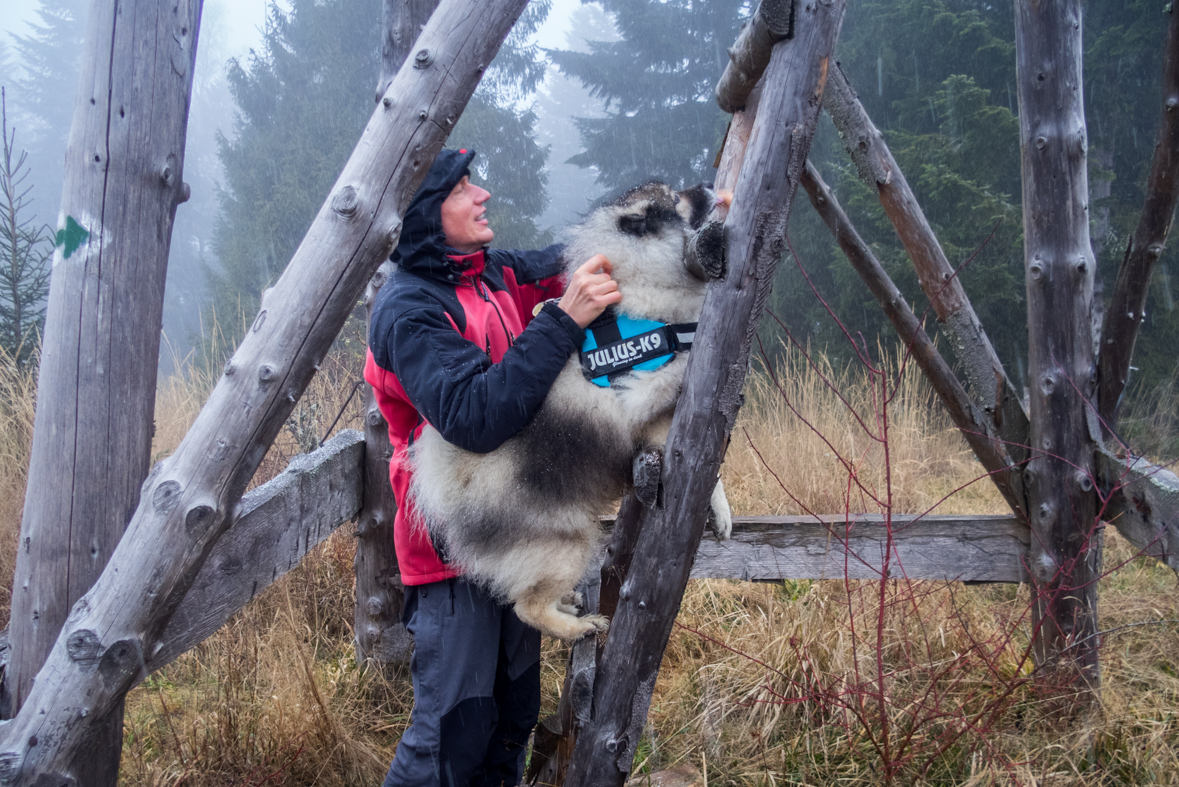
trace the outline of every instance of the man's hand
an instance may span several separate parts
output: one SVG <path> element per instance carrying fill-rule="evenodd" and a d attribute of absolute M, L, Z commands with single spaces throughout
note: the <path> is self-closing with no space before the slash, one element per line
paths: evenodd
<path fill-rule="evenodd" d="M 617 284 L 611 277 L 612 269 L 610 261 L 603 255 L 597 254 L 592 257 L 573 273 L 566 291 L 557 305 L 571 317 L 580 327 L 585 328 L 610 305 L 619 303 L 622 299 Z"/>

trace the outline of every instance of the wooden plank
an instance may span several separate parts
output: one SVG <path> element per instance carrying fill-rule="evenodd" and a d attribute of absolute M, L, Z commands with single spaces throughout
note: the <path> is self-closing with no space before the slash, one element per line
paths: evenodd
<path fill-rule="evenodd" d="M 1014 516 L 894 516 L 891 524 L 892 544 L 882 516 L 877 514 L 852 517 L 823 517 L 821 522 L 811 517 L 735 517 L 733 535 L 729 541 L 701 540 L 691 578 L 726 578 L 753 581 L 792 579 L 882 579 L 884 550 L 892 548 L 887 578 L 981 582 L 1023 582 L 1027 579 L 1025 562 L 1030 530 Z"/>
<path fill-rule="evenodd" d="M 361 471 L 365 452 L 364 436 L 356 430 L 344 430 L 311 454 L 296 456 L 283 473 L 242 497 L 239 514 L 215 546 L 161 636 L 162 647 L 148 660 L 147 673 L 159 669 L 218 630 L 228 619 L 275 581 L 294 568 L 307 553 L 334 532 L 343 523 L 351 521 L 361 508 L 363 487 Z"/>
<path fill-rule="evenodd" d="M 1096 456 L 1097 469 L 1107 501 L 1101 517 L 1115 526 L 1130 543 L 1145 554 L 1158 558 L 1179 572 L 1179 477 L 1169 470 L 1155 465 L 1140 457 L 1122 458 L 1100 447 Z"/>
<path fill-rule="evenodd" d="M 73 604 L 94 584 L 120 540 L 149 468 L 158 355 L 168 252 L 176 207 L 188 197 L 182 178 L 188 111 L 202 0 L 94 2 L 87 28 L 83 65 L 70 133 L 40 368 L 34 433 L 12 597 L 12 663 L 6 674 L 3 715 L 7 719 L 21 707 Z M 90 722 L 92 739 L 83 760 L 72 765 L 81 785 L 115 785 L 122 739 L 122 707 L 111 707 L 107 720 Z"/>
<path fill-rule="evenodd" d="M 621 786 L 631 770 L 659 667 L 705 525 L 707 507 L 731 429 L 738 411 L 753 337 L 783 246 L 789 213 L 814 132 L 832 53 L 845 10 L 843 1 L 805 2 L 795 2 L 794 38 L 776 44 L 764 77 L 760 105 L 726 225 L 729 269 L 726 279 L 711 284 L 667 443 L 663 470 L 664 502 L 645 511 L 631 569 L 622 589 L 594 688 L 594 713 L 579 737 L 567 783 L 576 787 Z"/>
<path fill-rule="evenodd" d="M 372 276 L 398 239 L 401 214 L 527 0 L 445 0 L 422 33 L 413 58 L 401 69 L 368 124 L 347 164 L 283 275 L 263 297 L 260 312 L 180 447 L 149 474 L 125 535 L 93 588 L 77 602 L 18 715 L 0 728 L 0 784 L 45 780 L 66 783 L 75 778 L 70 761 L 90 734 L 91 720 L 105 715 L 140 677 L 170 618 L 230 520 L 249 481 Z"/>
<path fill-rule="evenodd" d="M 1016 2 L 1016 43 L 1025 259 L 1029 333 L 1030 446 L 1034 449 L 1024 472 L 1033 539 L 1029 564 L 1034 585 L 1034 652 L 1044 680 L 1059 680 L 1071 694 L 1082 684 L 1098 685 L 1097 586 L 1101 573 L 1101 545 L 1094 466 L 1095 445 L 1087 422 L 1096 390 L 1091 312 L 1095 264 L 1089 238 L 1089 204 L 1086 164 L 1087 137 L 1083 104 L 1081 1 L 1072 0 L 1041 4 L 1029 0 Z"/>
<path fill-rule="evenodd" d="M 1169 15 L 1168 35 L 1164 53 L 1162 111 L 1159 131 L 1147 185 L 1142 213 L 1119 269 L 1100 343 L 1098 405 L 1099 413 L 1109 427 L 1116 426 L 1121 401 L 1129 375 L 1132 354 L 1138 329 L 1145 317 L 1146 298 L 1153 270 L 1164 249 L 1179 198 L 1179 62 L 1179 16 L 1173 4 L 1168 4 L 1163 11 Z"/>

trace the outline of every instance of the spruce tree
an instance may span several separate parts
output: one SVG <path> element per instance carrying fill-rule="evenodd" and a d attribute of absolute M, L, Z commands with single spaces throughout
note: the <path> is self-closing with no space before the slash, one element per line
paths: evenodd
<path fill-rule="evenodd" d="M 588 51 L 556 50 L 549 55 L 563 73 L 582 82 L 595 98 L 605 101 L 606 117 L 576 119 L 584 150 L 569 161 L 580 166 L 596 168 L 598 182 L 611 189 L 625 188 L 655 177 L 679 188 L 708 179 L 728 119 L 713 99 L 714 86 L 728 60 L 726 50 L 735 40 L 746 4 L 738 0 L 670 0 L 658 3 L 647 0 L 603 0 L 602 7 L 612 16 L 619 40 L 611 42 L 588 42 Z"/>
<path fill-rule="evenodd" d="M 29 194 L 31 187 L 26 151 L 16 152 L 16 131 L 8 126 L 6 91 L 0 87 L 0 131 L 3 139 L 0 151 L 0 230 L 0 347 L 3 351 L 2 361 L 22 366 L 28 364 L 35 356 L 44 322 L 46 297 L 48 293 L 50 271 L 49 262 L 53 248 L 50 229 L 31 217 Z"/>
<path fill-rule="evenodd" d="M 229 349 L 257 309 L 261 292 L 280 275 L 350 154 L 373 109 L 372 89 L 379 73 L 381 0 L 293 0 L 288 11 L 272 4 L 262 44 L 245 62 L 230 61 L 228 76 L 237 111 L 232 136 L 221 136 L 218 147 L 226 176 L 212 246 L 222 269 L 205 268 L 214 316 Z M 481 153 L 474 177 L 494 194 L 488 210 L 497 234 L 496 245 L 530 246 L 542 242 L 533 220 L 545 209 L 544 150 L 534 142 L 534 116 L 516 108 L 543 76 L 543 65 L 523 42 L 548 13 L 548 1 L 527 10 L 452 133 L 449 144 L 472 147 Z"/>

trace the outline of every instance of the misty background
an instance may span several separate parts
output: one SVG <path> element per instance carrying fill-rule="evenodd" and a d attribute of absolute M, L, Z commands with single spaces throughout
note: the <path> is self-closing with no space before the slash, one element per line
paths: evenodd
<path fill-rule="evenodd" d="M 202 358 L 216 363 L 254 317 L 260 293 L 281 273 L 356 142 L 373 108 L 380 47 L 381 0 L 206 0 L 201 26 L 184 172 L 193 196 L 177 210 L 169 267 L 160 365 L 164 375 Z M 489 211 L 499 246 L 528 247 L 550 242 L 602 196 L 656 177 L 679 187 L 710 180 L 727 121 L 711 94 L 750 5 L 744 0 L 534 0 L 498 56 L 447 144 L 479 150 L 476 177 L 494 194 Z M 968 263 L 960 275 L 984 326 L 1017 386 L 1025 383 L 1026 338 L 1013 11 L 1010 0 L 988 3 L 965 0 L 851 0 L 838 49 L 838 59 L 901 166 L 953 264 Z M 1142 206 L 1143 190 L 1161 114 L 1160 73 L 1166 18 L 1156 1 L 1096 0 L 1085 7 L 1085 78 L 1093 242 L 1106 297 Z M 15 153 L 26 152 L 24 217 L 34 227 L 56 228 L 63 166 L 88 5 L 84 0 L 8 0 L 0 14 L 0 76 Z M 762 332 L 765 351 L 771 357 L 784 339 L 779 320 L 799 342 L 824 350 L 838 362 L 853 355 L 842 332 L 811 289 L 811 282 L 851 332 L 863 334 L 870 349 L 895 343 L 891 328 L 804 198 L 798 200 L 790 225 L 791 253 L 781 266 Z M 918 314 L 927 306 L 906 256 L 874 196 L 858 180 L 828 119 L 823 118 L 810 155 Z M 1172 243 L 1157 268 L 1136 353 L 1135 391 L 1149 391 L 1174 378 L 1179 327 L 1170 275 L 1176 255 Z"/>

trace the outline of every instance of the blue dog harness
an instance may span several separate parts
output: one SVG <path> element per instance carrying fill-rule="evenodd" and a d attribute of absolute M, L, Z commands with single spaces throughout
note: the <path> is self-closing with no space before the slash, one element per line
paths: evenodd
<path fill-rule="evenodd" d="M 654 370 L 671 360 L 676 353 L 691 349 L 697 323 L 667 324 L 650 320 L 639 320 L 617 314 L 611 307 L 587 327 L 585 340 L 580 353 L 580 362 L 586 378 L 600 387 L 609 387 L 614 379 L 632 370 Z"/>

